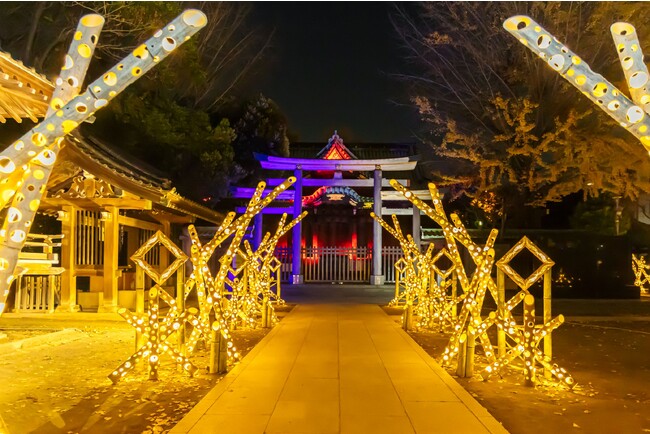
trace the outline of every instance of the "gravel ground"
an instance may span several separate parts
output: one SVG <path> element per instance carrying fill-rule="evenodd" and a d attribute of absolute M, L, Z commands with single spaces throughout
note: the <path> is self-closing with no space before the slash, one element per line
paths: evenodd
<path fill-rule="evenodd" d="M 572 390 L 543 386 L 528 388 L 523 385 L 523 373 L 515 370 L 504 372 L 501 378 L 494 376 L 486 382 L 477 375 L 468 379 L 456 379 L 513 434 L 572 433 L 617 434 L 650 432 L 650 362 L 650 316 L 616 316 L 604 316 L 597 310 L 607 308 L 603 302 L 596 311 L 587 311 L 583 306 L 580 310 L 581 316 L 568 316 L 568 321 L 553 333 L 553 348 L 554 362 L 567 369 L 577 382 L 577 386 Z M 421 331 L 409 333 L 430 355 L 439 360 L 448 338 L 440 333 Z M 394 309 L 387 309 L 387 313 L 393 315 L 397 313 Z M 450 374 L 455 375 L 454 370 L 449 369 Z"/>
<path fill-rule="evenodd" d="M 176 370 L 175 366 L 166 355 L 161 358 L 160 381 L 154 382 L 148 381 L 144 367 L 136 370 L 114 386 L 106 376 L 134 352 L 134 329 L 123 321 L 89 321 L 28 318 L 0 318 L 0 328 L 8 337 L 0 342 L 0 382 L 2 389 L 0 396 L 0 434 L 42 433 L 162 433 L 174 426 L 223 376 L 207 375 L 208 351 L 198 351 L 191 359 L 200 370 L 193 378 Z M 268 333 L 266 329 L 234 330 L 233 337 L 235 345 L 244 356 Z M 6 342 L 40 334 L 34 345 L 27 340 L 21 349 L 15 349 Z M 52 333 L 49 339 L 43 339 L 43 328 L 49 331 L 66 329 L 66 333 Z"/>

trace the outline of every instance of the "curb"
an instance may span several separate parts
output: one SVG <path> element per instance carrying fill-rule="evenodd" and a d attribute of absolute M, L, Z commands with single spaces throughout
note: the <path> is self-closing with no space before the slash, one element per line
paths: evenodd
<path fill-rule="evenodd" d="M 56 344 L 58 345 L 76 340 L 83 337 L 79 329 L 71 328 L 68 328 L 61 330 L 15 341 L 8 342 L 0 345 L 0 354 L 4 351 L 10 350 L 27 349 L 46 344 Z"/>

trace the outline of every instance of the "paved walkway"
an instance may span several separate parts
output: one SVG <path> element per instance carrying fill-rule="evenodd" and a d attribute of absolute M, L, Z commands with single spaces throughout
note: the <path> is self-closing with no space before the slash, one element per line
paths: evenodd
<path fill-rule="evenodd" d="M 172 430 L 169 434 L 189 433 L 193 434 L 332 433 L 374 434 L 443 433 L 461 434 L 506 433 L 508 432 L 375 304 L 300 304 L 286 317 Z"/>

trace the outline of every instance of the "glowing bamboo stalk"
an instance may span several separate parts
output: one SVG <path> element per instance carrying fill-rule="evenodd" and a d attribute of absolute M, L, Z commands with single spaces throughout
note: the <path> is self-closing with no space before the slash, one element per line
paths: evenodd
<path fill-rule="evenodd" d="M 50 99 L 50 104 L 45 116 L 47 118 L 73 98 L 78 95 L 104 23 L 104 18 L 95 14 L 91 14 L 82 17 L 75 32 L 59 76 L 56 81 L 56 86 Z M 44 166 L 33 160 L 24 171 L 16 170 L 4 181 L 0 190 L 3 194 L 0 198 L 0 209 L 4 207 L 13 196 L 16 203 L 14 194 L 19 191 L 21 186 L 29 182 L 37 186 L 43 183 L 47 183 L 52 166 Z M 23 208 L 28 202 L 22 201 Z M 29 212 L 27 208 L 21 212 Z M 37 179 L 31 180 L 32 176 Z M 12 206 L 16 206 L 15 202 Z"/>
<path fill-rule="evenodd" d="M 647 114 L 650 114 L 650 94 L 648 90 L 648 82 L 649 76 L 648 69 L 644 62 L 644 58 L 637 35 L 636 30 L 631 24 L 623 22 L 617 22 L 610 27 L 611 32 L 630 92 L 631 98 L 636 104 L 642 107 Z"/>
<path fill-rule="evenodd" d="M 562 44 L 547 31 L 528 16 L 519 15 L 509 18 L 504 22 L 503 27 L 523 44 L 547 62 L 549 66 L 582 92 L 598 106 L 630 132 L 637 137 L 645 148 L 650 152 L 650 119 L 641 107 L 637 106 L 618 89 L 601 75 L 592 71 L 588 64 Z M 641 78 L 642 74 L 636 77 Z"/>
<path fill-rule="evenodd" d="M 133 53 L 88 86 L 86 92 L 75 97 L 63 107 L 52 106 L 57 110 L 0 154 L 0 174 L 9 175 L 31 161 L 46 167 L 52 167 L 55 163 L 58 150 L 63 136 L 71 131 L 102 107 L 106 106 L 108 102 L 194 34 L 208 22 L 205 15 L 197 10 L 187 10 L 142 45 L 135 49 Z M 4 310 L 5 302 L 11 284 L 13 280 L 18 254 L 22 248 L 45 189 L 45 182 L 38 184 L 22 186 L 24 193 L 17 192 L 16 200 L 25 203 L 29 210 L 27 216 L 14 207 L 10 207 L 0 233 L 0 313 Z M 90 48 L 79 45 L 79 52 L 82 57 L 90 57 Z M 34 170 L 34 180 L 42 181 L 46 175 Z"/>
<path fill-rule="evenodd" d="M 15 170 L 0 187 L 0 208 L 2 208 L 11 200 L 7 218 L 3 222 L 3 226 L 0 232 L 0 240 L 4 241 L 7 233 L 18 230 L 17 235 L 19 241 L 22 233 L 27 234 L 32 221 L 40 203 L 40 199 L 54 164 L 44 164 L 43 158 L 35 158 L 25 164 L 23 170 Z M 51 116 L 55 111 L 54 105 L 64 101 L 68 102 L 79 93 L 80 88 L 88 67 L 104 22 L 101 16 L 92 14 L 82 17 L 79 23 L 54 90 L 46 116 Z M 17 256 L 24 243 L 18 242 L 19 246 L 0 244 L 0 270 L 4 267 L 11 270 L 12 277 L 17 261 Z M 3 310 L 6 296 L 0 296 L 0 315 Z M 24 231 L 20 228 L 22 221 L 28 230 Z M 43 152 L 52 152 L 49 145 Z M 0 280 L 6 280 L 6 276 L 1 276 Z M 4 157 L 0 157 L 0 161 L 5 161 Z M 14 230 L 13 226 L 19 227 Z"/>

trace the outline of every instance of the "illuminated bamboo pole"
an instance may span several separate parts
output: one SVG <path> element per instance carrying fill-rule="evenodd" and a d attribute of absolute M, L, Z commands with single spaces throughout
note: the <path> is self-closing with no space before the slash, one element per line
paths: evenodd
<path fill-rule="evenodd" d="M 210 353 L 208 370 L 210 374 L 219 374 L 227 372 L 227 340 L 225 339 L 220 331 L 213 328 L 210 340 Z"/>
<path fill-rule="evenodd" d="M 201 11 L 189 9 L 184 12 L 119 63 L 98 79 L 91 83 L 83 94 L 77 96 L 16 141 L 0 154 L 0 166 L 4 175 L 9 175 L 34 160 L 46 167 L 53 166 L 63 137 L 108 103 L 112 99 L 204 26 L 208 21 Z M 0 313 L 3 311 L 10 286 L 13 280 L 18 254 L 22 248 L 45 189 L 44 179 L 38 170 L 34 170 L 33 177 L 38 183 L 28 185 L 15 199 L 22 201 L 29 207 L 29 213 L 24 215 L 15 207 L 10 207 L 0 233 Z"/>
<path fill-rule="evenodd" d="M 265 328 L 269 328 L 271 323 L 270 318 L 271 313 L 270 310 L 269 298 L 267 294 L 264 294 L 263 298 L 262 309 L 262 327 Z"/>
<path fill-rule="evenodd" d="M 543 323 L 548 324 L 552 319 L 552 269 L 550 268 L 545 271 L 543 279 Z M 552 334 L 548 332 L 543 339 L 544 351 L 544 355 L 548 362 L 550 363 L 552 359 Z M 551 371 L 548 369 L 544 369 L 544 374 L 547 379 L 551 379 L 552 375 Z"/>
<path fill-rule="evenodd" d="M 158 311 L 159 307 L 159 290 L 155 287 L 149 291 L 149 311 L 151 314 L 149 317 L 149 337 L 152 342 L 159 342 Z M 159 354 L 157 345 L 151 345 L 147 346 L 149 351 L 148 355 L 149 371 L 149 380 L 158 380 L 158 363 L 160 355 Z"/>
<path fill-rule="evenodd" d="M 396 270 L 395 286 L 395 290 L 394 299 L 396 302 L 397 304 L 397 300 L 399 299 L 399 293 L 400 279 L 400 275 L 399 270 Z"/>
<path fill-rule="evenodd" d="M 465 368 L 464 377 L 468 378 L 473 376 L 474 372 L 475 349 L 476 343 L 476 333 L 472 326 L 468 326 L 467 343 L 465 356 L 466 357 L 465 364 Z"/>
<path fill-rule="evenodd" d="M 587 63 L 566 47 L 528 16 L 518 15 L 509 18 L 503 23 L 503 27 L 523 44 L 547 62 L 549 66 L 582 92 L 598 106 L 630 132 L 637 137 L 645 148 L 650 152 L 650 119 L 641 107 L 637 106 L 618 89 L 601 75 L 592 71 Z"/>
<path fill-rule="evenodd" d="M 457 298 L 457 279 L 456 270 L 454 270 L 452 277 L 452 300 L 456 300 Z M 454 302 L 452 308 L 452 318 L 455 320 L 457 317 L 457 306 L 456 302 Z"/>
<path fill-rule="evenodd" d="M 527 294 L 524 298 L 523 317 L 523 333 L 526 338 L 521 344 L 524 346 L 523 353 L 525 376 L 525 382 L 526 386 L 534 386 L 536 379 L 536 369 L 535 356 L 537 349 L 535 344 L 535 340 L 531 338 L 535 333 L 535 299 L 531 294 Z"/>
<path fill-rule="evenodd" d="M 281 264 L 277 267 L 276 274 L 276 298 L 277 302 L 281 302 L 279 301 L 282 300 L 281 293 Z"/>
<path fill-rule="evenodd" d="M 506 319 L 505 312 L 505 273 L 499 268 L 497 268 L 497 288 L 498 294 L 497 307 L 497 311 L 499 315 L 501 321 L 504 321 Z M 498 353 L 499 357 L 504 357 L 506 353 L 506 333 L 503 328 L 499 328 L 497 333 L 498 347 Z"/>
<path fill-rule="evenodd" d="M 456 373 L 457 377 L 466 378 L 466 366 L 465 366 L 467 359 L 466 355 L 467 351 L 467 333 L 462 333 L 458 340 L 458 359 Z"/>
<path fill-rule="evenodd" d="M 38 207 L 54 163 L 46 158 L 34 158 L 24 162 L 23 170 L 15 170 L 17 163 L 5 155 L 6 150 L 0 153 L 0 166 L 4 166 L 3 174 L 13 165 L 14 171 L 0 189 L 0 209 L 11 200 L 8 216 L 3 222 L 0 234 L 0 280 L 6 283 L 6 287 L 0 282 L 0 314 L 2 314 L 6 297 L 1 294 L 8 291 L 11 283 L 6 280 L 12 278 L 17 263 L 17 259 Z M 71 43 L 58 79 L 45 118 L 50 117 L 62 106 L 78 95 L 104 22 L 103 16 L 92 14 L 81 18 Z M 12 230 L 17 237 L 6 242 L 7 234 L 12 235 Z M 42 152 L 52 152 L 50 143 Z M 3 275 L 3 268 L 11 272 Z M 24 219 L 24 227 L 19 223 Z M 13 219 L 17 225 L 11 225 Z"/>
<path fill-rule="evenodd" d="M 407 294 L 406 304 L 405 304 L 402 318 L 403 318 L 402 328 L 406 331 L 410 331 L 412 329 L 413 317 L 413 302 L 411 296 Z"/>
<path fill-rule="evenodd" d="M 145 311 L 145 276 L 144 272 L 142 268 L 136 265 L 135 274 L 135 280 L 136 302 L 136 314 L 143 315 Z M 136 327 L 136 336 L 135 343 L 136 351 L 144 345 L 144 339 L 141 331 Z"/>
<path fill-rule="evenodd" d="M 94 13 L 81 18 L 69 47 L 59 76 L 55 82 L 55 86 L 45 118 L 49 117 L 74 97 L 78 95 L 104 23 L 104 18 Z M 36 180 L 30 181 L 37 185 L 41 182 L 46 183 L 51 171 L 51 166 L 44 166 L 34 160 L 26 163 L 25 171 L 16 170 L 7 178 L 3 182 L 3 194 L 0 198 L 0 208 L 3 208 L 14 195 L 5 194 L 6 188 L 13 189 L 13 193 L 21 191 L 21 187 L 33 177 L 35 169 L 40 171 Z M 12 206 L 16 206 L 15 197 Z M 24 202 L 18 205 L 25 206 Z"/>
<path fill-rule="evenodd" d="M 176 273 L 176 301 L 177 307 L 181 312 L 185 311 L 185 295 L 184 291 L 185 283 L 185 263 L 179 267 Z M 183 323 L 177 332 L 178 336 L 178 350 L 182 355 L 187 356 L 186 351 L 185 340 L 185 336 L 186 324 L 184 321 Z"/>
<path fill-rule="evenodd" d="M 650 114 L 650 95 L 648 91 L 648 81 L 649 75 L 647 66 L 644 62 L 644 58 L 635 28 L 631 24 L 623 22 L 617 22 L 610 27 L 611 32 L 630 92 L 631 98 L 636 104 L 642 107 L 647 114 Z"/>

